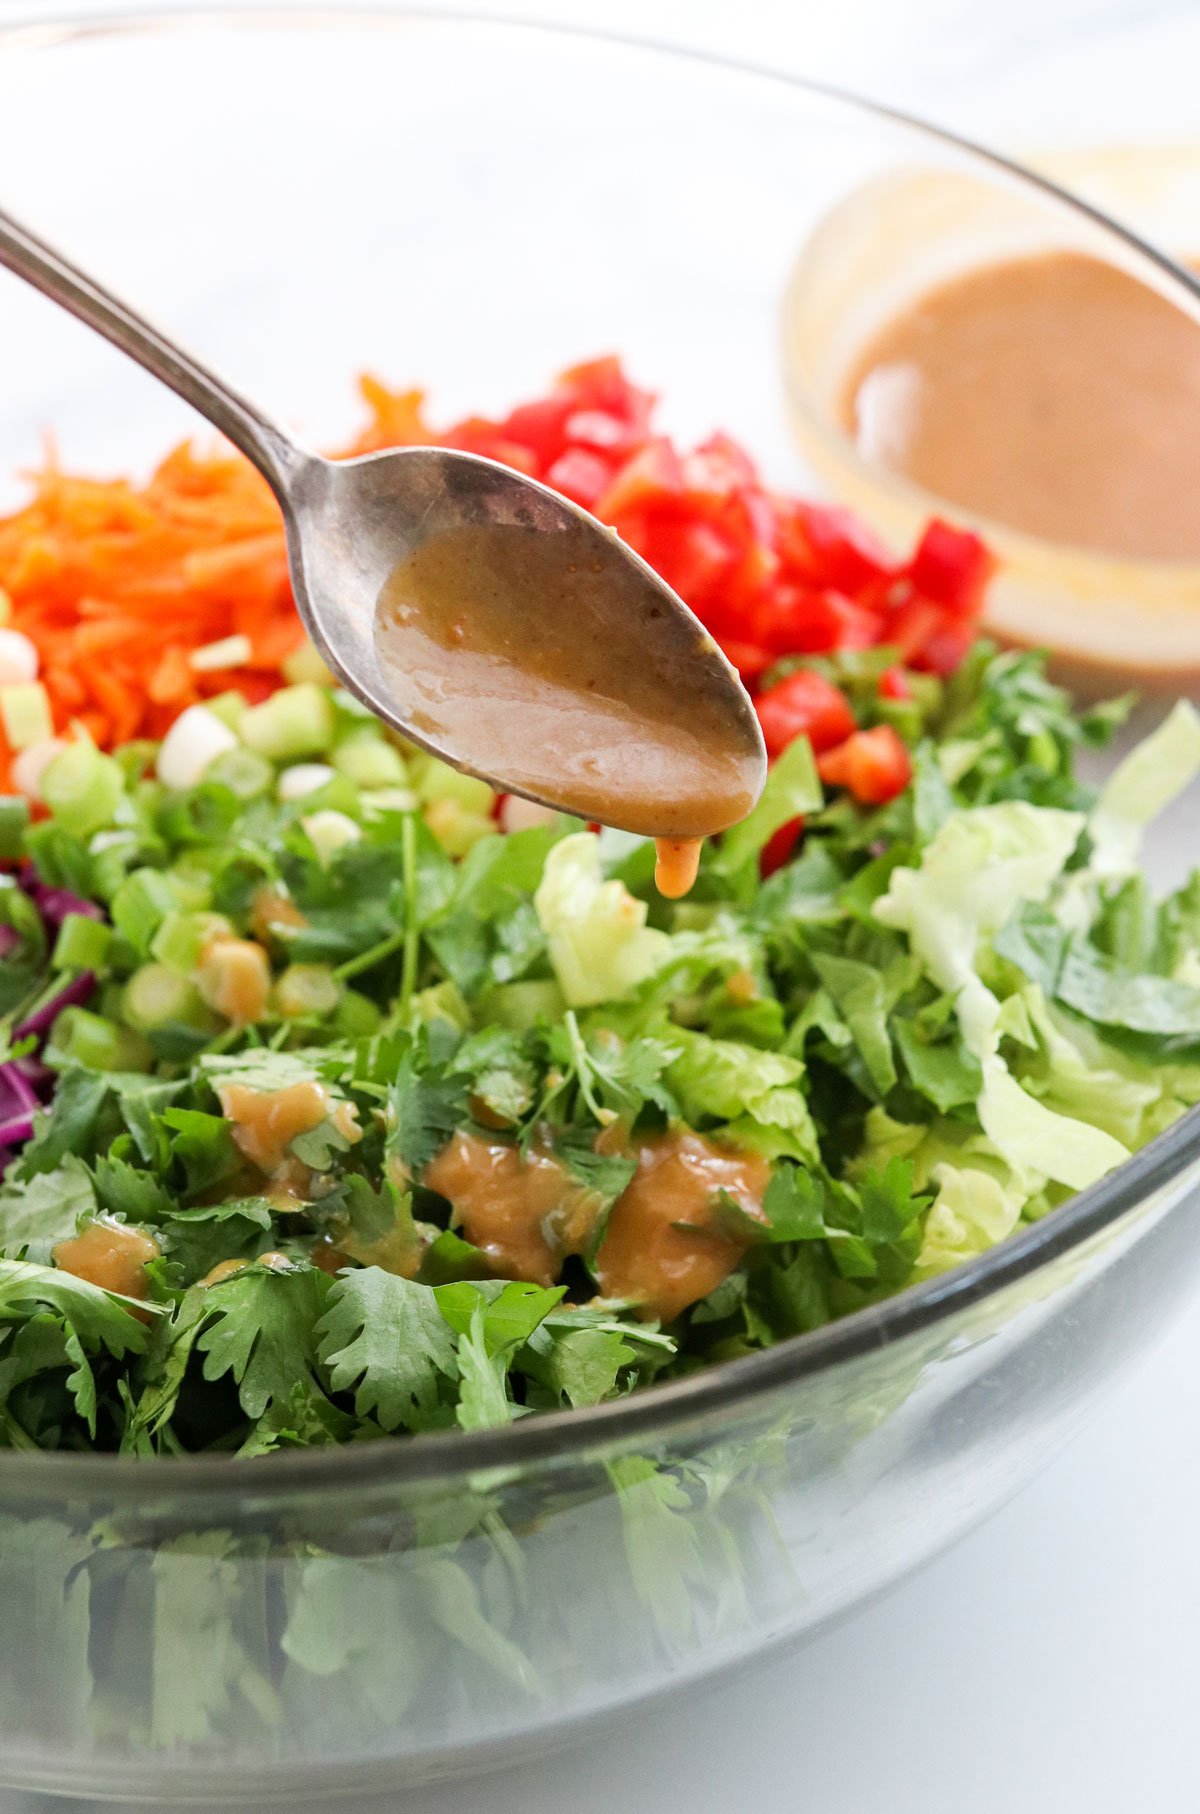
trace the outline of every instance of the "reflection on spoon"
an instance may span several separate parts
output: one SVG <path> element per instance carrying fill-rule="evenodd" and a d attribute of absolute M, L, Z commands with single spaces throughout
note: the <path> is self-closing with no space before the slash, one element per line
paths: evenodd
<path fill-rule="evenodd" d="M 713 686 L 713 661 L 724 661 L 702 629 L 683 611 L 672 615 L 623 548 L 605 559 L 593 524 L 569 523 L 554 532 L 510 522 L 475 522 L 452 527 L 420 543 L 396 565 L 379 596 L 375 626 L 376 652 L 398 716 L 438 748 L 469 753 L 469 767 L 501 778 L 508 790 L 552 803 L 579 816 L 659 839 L 659 886 L 670 895 L 685 893 L 695 876 L 700 839 L 744 818 L 762 786 L 762 754 L 727 708 L 727 687 Z"/>

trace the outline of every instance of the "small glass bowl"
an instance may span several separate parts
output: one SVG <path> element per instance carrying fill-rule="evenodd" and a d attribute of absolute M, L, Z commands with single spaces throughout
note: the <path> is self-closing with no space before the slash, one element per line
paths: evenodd
<path fill-rule="evenodd" d="M 999 188 L 992 173 L 934 166 L 927 160 L 877 177 L 838 203 L 809 237 L 793 269 L 784 309 L 784 368 L 795 430 L 810 462 L 827 487 L 861 513 L 893 545 L 906 546 L 931 514 L 944 512 L 979 529 L 1000 558 L 1000 571 L 989 592 L 985 619 L 990 630 L 1008 644 L 1051 649 L 1057 674 L 1085 694 L 1109 693 L 1131 684 L 1149 692 L 1193 691 L 1200 683 L 1200 564 L 1128 559 L 1038 538 L 944 500 L 863 455 L 843 426 L 844 391 L 862 350 L 886 323 L 941 283 L 991 262 L 1058 251 L 1085 252 L 1145 277 L 1138 261 L 1116 256 L 1105 215 L 1031 210 L 1024 190 Z M 1038 160 L 1040 170 L 1184 257 L 1192 250 L 1200 156 L 1183 148 L 1065 154 Z"/>

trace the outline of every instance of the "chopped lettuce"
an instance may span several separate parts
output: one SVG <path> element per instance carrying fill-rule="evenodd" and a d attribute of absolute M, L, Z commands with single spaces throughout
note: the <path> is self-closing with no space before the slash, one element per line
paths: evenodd
<path fill-rule="evenodd" d="M 634 897 L 620 880 L 603 878 L 599 841 L 585 831 L 566 838 L 549 851 L 533 901 L 547 940 L 551 964 L 568 1006 L 577 1007 L 624 997 L 665 962 L 671 949 L 668 935 L 647 926 L 648 905 Z"/>
<path fill-rule="evenodd" d="M 1117 766 L 1104 785 L 1088 822 L 1093 851 L 1091 866 L 1097 874 L 1124 873 L 1136 867 L 1143 830 L 1200 774 L 1200 715 L 1189 701 L 1180 700 L 1160 725 Z"/>

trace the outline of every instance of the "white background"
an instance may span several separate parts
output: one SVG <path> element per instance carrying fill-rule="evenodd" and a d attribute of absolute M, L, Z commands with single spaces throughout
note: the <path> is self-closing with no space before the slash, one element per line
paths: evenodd
<path fill-rule="evenodd" d="M 1148 1814 L 1194 1814 L 1200 1807 L 1200 1748 L 1196 1741 L 1200 1656 L 1200 1307 L 1121 1385 L 1083 1437 L 1022 1497 L 919 1576 L 800 1652 L 684 1701 L 648 1711 L 562 1756 L 499 1776 L 412 1792 L 367 1805 L 427 1814 L 584 1814 L 665 1807 L 687 1814 Z M 1065 112 L 1104 122 L 1112 139 L 1161 125 L 1164 86 L 1172 90 L 1173 129 L 1200 126 L 1195 69 L 1162 68 L 1152 41 L 1162 27 L 1200 14 L 1190 0 L 730 0 L 513 0 L 512 7 L 468 7 L 459 10 L 509 11 L 684 42 L 844 83 L 1017 146 L 1058 137 Z M 33 1814 L 59 1804 L 0 1793 L 0 1814 Z M 0 3 L 0 15 L 48 14 L 52 7 Z"/>

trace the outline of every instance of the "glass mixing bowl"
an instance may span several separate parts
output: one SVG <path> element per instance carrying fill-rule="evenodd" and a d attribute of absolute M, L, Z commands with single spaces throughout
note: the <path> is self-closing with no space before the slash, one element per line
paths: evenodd
<path fill-rule="evenodd" d="M 1183 1121 L 1118 1173 L 983 1259 L 888 1303 L 765 1353 L 586 1412 L 533 1417 L 509 1428 L 267 1458 L 158 1461 L 4 1452 L 0 1468 L 0 1781 L 61 1791 L 219 1803 L 259 1795 L 286 1801 L 479 1767 L 561 1741 L 578 1725 L 812 1631 L 948 1543 L 1051 1457 L 1128 1357 L 1154 1337 L 1190 1290 L 1200 1253 L 1200 1127 Z M 1144 249 L 1001 165 L 887 114 L 780 79 L 581 36 L 475 21 L 347 13 L 159 18 L 0 33 L 0 145 L 8 204 L 166 322 L 270 407 L 328 445 L 348 436 L 355 370 L 430 385 L 437 414 L 499 408 L 542 387 L 555 368 L 615 347 L 663 395 L 668 427 L 687 436 L 721 425 L 742 438 L 781 485 L 811 484 L 789 430 L 779 341 L 783 296 L 801 244 L 843 198 L 902 170 L 964 170 L 1049 230 L 1126 265 L 1196 315 L 1192 291 Z M 196 420 L 112 351 L 16 283 L 0 285 L 0 336 L 7 351 L 0 471 L 31 465 L 50 426 L 65 463 L 98 470 L 141 468 Z"/>

